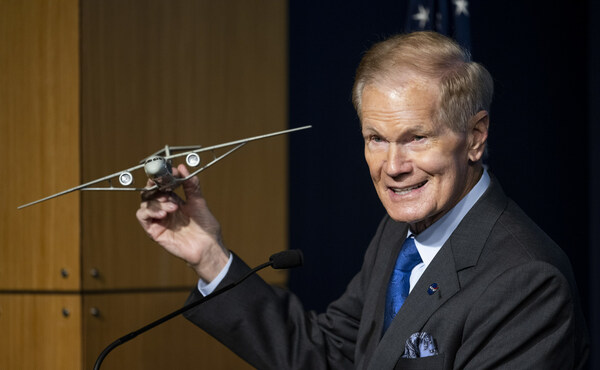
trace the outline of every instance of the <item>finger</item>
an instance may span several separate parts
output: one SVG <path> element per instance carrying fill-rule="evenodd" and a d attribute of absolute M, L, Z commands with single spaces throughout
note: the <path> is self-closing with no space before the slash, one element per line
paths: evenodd
<path fill-rule="evenodd" d="M 142 190 L 141 193 L 141 197 L 142 201 L 147 201 L 159 196 L 162 192 L 157 189 L 153 189 L 155 190 Z M 146 187 L 147 189 L 155 186 L 155 183 L 149 177 L 147 180 Z"/>
<path fill-rule="evenodd" d="M 167 192 L 161 191 L 157 189 L 153 189 L 155 190 L 143 191 L 141 193 L 141 198 L 142 202 L 146 202 L 157 201 L 161 202 L 170 201 L 169 199 L 172 195 L 174 193 L 170 192 Z"/>
<path fill-rule="evenodd" d="M 199 179 L 195 176 L 187 180 L 182 183 L 182 186 L 187 200 L 190 200 L 192 198 L 203 198 L 201 189 L 199 185 Z M 174 170 L 174 174 L 177 173 L 180 177 L 184 178 L 190 176 L 190 172 L 186 166 L 181 164 Z"/>
<path fill-rule="evenodd" d="M 136 213 L 136 217 L 142 226 L 146 231 L 149 231 L 150 227 L 158 221 L 163 220 L 167 217 L 168 214 L 167 211 L 160 209 L 153 209 L 145 207 L 140 207 Z"/>
<path fill-rule="evenodd" d="M 167 193 L 161 193 L 156 197 L 150 200 L 143 202 L 141 206 L 153 210 L 164 210 L 170 213 L 176 211 L 179 205 L 183 204 L 183 200 L 176 194 L 172 192 Z"/>
<path fill-rule="evenodd" d="M 150 201 L 158 198 L 165 195 L 167 193 L 161 192 L 161 191 L 157 189 L 153 189 L 153 190 L 142 191 L 141 194 L 141 198 L 143 202 Z"/>
<path fill-rule="evenodd" d="M 140 222 L 144 224 L 148 224 L 165 218 L 168 213 L 166 210 L 158 208 L 141 208 L 136 211 L 136 216 Z"/>
<path fill-rule="evenodd" d="M 161 193 L 159 196 L 147 201 L 142 202 L 139 209 L 136 214 L 139 221 L 146 224 L 165 218 L 168 213 L 176 212 L 182 202 L 180 198 L 176 194 L 170 193 Z"/>

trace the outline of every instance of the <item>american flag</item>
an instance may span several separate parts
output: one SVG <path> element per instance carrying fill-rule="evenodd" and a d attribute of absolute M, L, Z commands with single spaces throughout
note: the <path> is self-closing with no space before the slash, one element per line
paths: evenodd
<path fill-rule="evenodd" d="M 466 0 L 409 0 L 405 29 L 405 32 L 425 30 L 432 30 L 453 38 L 463 47 L 470 50 L 470 23 L 469 2 Z"/>

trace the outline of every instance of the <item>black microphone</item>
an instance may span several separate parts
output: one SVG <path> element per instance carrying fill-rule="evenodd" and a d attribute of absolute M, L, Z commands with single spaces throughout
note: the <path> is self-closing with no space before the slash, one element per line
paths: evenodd
<path fill-rule="evenodd" d="M 287 250 L 271 255 L 269 261 L 258 266 L 252 269 L 241 278 L 208 295 L 177 310 L 143 327 L 116 340 L 105 348 L 98 357 L 94 366 L 94 370 L 99 370 L 102 362 L 107 355 L 115 348 L 122 344 L 151 329 L 189 310 L 227 291 L 236 286 L 260 270 L 270 266 L 275 269 L 285 269 L 297 267 L 303 265 L 303 253 L 299 250 Z"/>
<path fill-rule="evenodd" d="M 269 260 L 272 264 L 272 268 L 277 269 L 285 269 L 297 267 L 303 265 L 303 253 L 299 250 L 287 250 L 272 255 Z"/>

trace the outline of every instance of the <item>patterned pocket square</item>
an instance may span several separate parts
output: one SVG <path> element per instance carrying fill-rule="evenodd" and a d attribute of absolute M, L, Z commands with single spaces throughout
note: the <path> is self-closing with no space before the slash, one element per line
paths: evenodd
<path fill-rule="evenodd" d="M 433 337 L 431 334 L 424 332 L 419 332 L 411 335 L 409 339 L 406 341 L 404 354 L 401 356 L 404 358 L 417 358 L 433 356 L 439 354 Z"/>

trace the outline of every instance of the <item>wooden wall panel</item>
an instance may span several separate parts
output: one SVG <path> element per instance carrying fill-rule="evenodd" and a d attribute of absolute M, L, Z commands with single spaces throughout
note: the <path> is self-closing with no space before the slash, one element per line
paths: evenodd
<path fill-rule="evenodd" d="M 164 145 L 214 144 L 287 128 L 287 2 L 263 0 L 218 2 L 207 0 L 55 0 L 0 0 L 0 154 L 7 170 L 1 190 L 10 195 L 0 208 L 0 319 L 0 369 L 63 369 L 90 368 L 100 350 L 115 338 L 181 305 L 187 294 L 180 287 L 195 285 L 196 277 L 181 261 L 169 256 L 144 235 L 134 217 L 140 196 L 130 193 L 74 193 L 17 212 L 15 207 L 131 165 Z M 200 176 L 212 210 L 222 223 L 226 244 L 253 265 L 265 261 L 271 253 L 287 248 L 287 138 L 283 137 L 252 143 Z M 106 368 L 197 368 L 199 355 L 203 365 L 212 368 L 248 368 L 240 359 L 181 318 L 120 348 L 107 359 Z M 285 283 L 285 271 L 269 271 L 263 275 L 272 283 Z M 98 307 L 101 316 L 91 316 L 90 307 Z"/>
<path fill-rule="evenodd" d="M 139 370 L 160 369 L 176 369 L 181 370 L 190 369 L 248 369 L 252 368 L 222 345 L 185 319 L 179 316 L 121 345 L 108 354 L 102 364 L 102 370 L 119 369 Z M 187 296 L 187 292 L 173 293 L 100 294 L 85 295 L 83 307 L 83 323 L 85 347 L 84 369 L 92 369 L 100 352 L 115 340 L 181 307 Z M 92 308 L 97 316 L 91 314 Z"/>
<path fill-rule="evenodd" d="M 0 350 L 0 369 L 12 370 L 63 369 L 80 369 L 82 364 L 81 317 L 81 299 L 78 295 L 70 294 L 66 295 L 56 294 L 0 294 Z M 63 310 L 67 310 L 68 315 L 63 315 Z"/>
<path fill-rule="evenodd" d="M 0 290 L 45 289 L 77 289 L 79 285 L 79 199 L 77 195 L 71 195 L 18 211 L 18 206 L 79 184 L 79 79 L 78 4 L 76 0 L 47 1 L 40 0 L 22 1 L 1 0 L 0 5 L 0 155 L 3 165 L 2 193 L 5 199 L 0 204 Z M 68 269 L 69 278 L 62 278 L 61 268 Z"/>
<path fill-rule="evenodd" d="M 287 128 L 287 3 L 283 1 L 257 0 L 214 1 L 206 0 L 151 1 L 143 0 L 84 0 L 82 4 L 82 175 L 84 182 L 132 165 L 165 145 L 210 145 Z M 279 137 L 250 144 L 201 175 L 201 181 L 211 208 L 222 223 L 226 244 L 253 264 L 260 264 L 272 253 L 287 248 L 287 138 Z M 179 261 L 168 256 L 145 236 L 134 217 L 139 201 L 138 194 L 88 193 L 82 195 L 83 282 L 86 289 L 112 289 L 192 285 L 197 277 Z M 268 271 L 265 276 L 272 282 L 285 281 L 285 271 Z M 100 271 L 100 278 L 94 280 L 87 273 L 92 267 Z M 140 184 L 145 184 L 143 175 L 135 180 Z"/>

